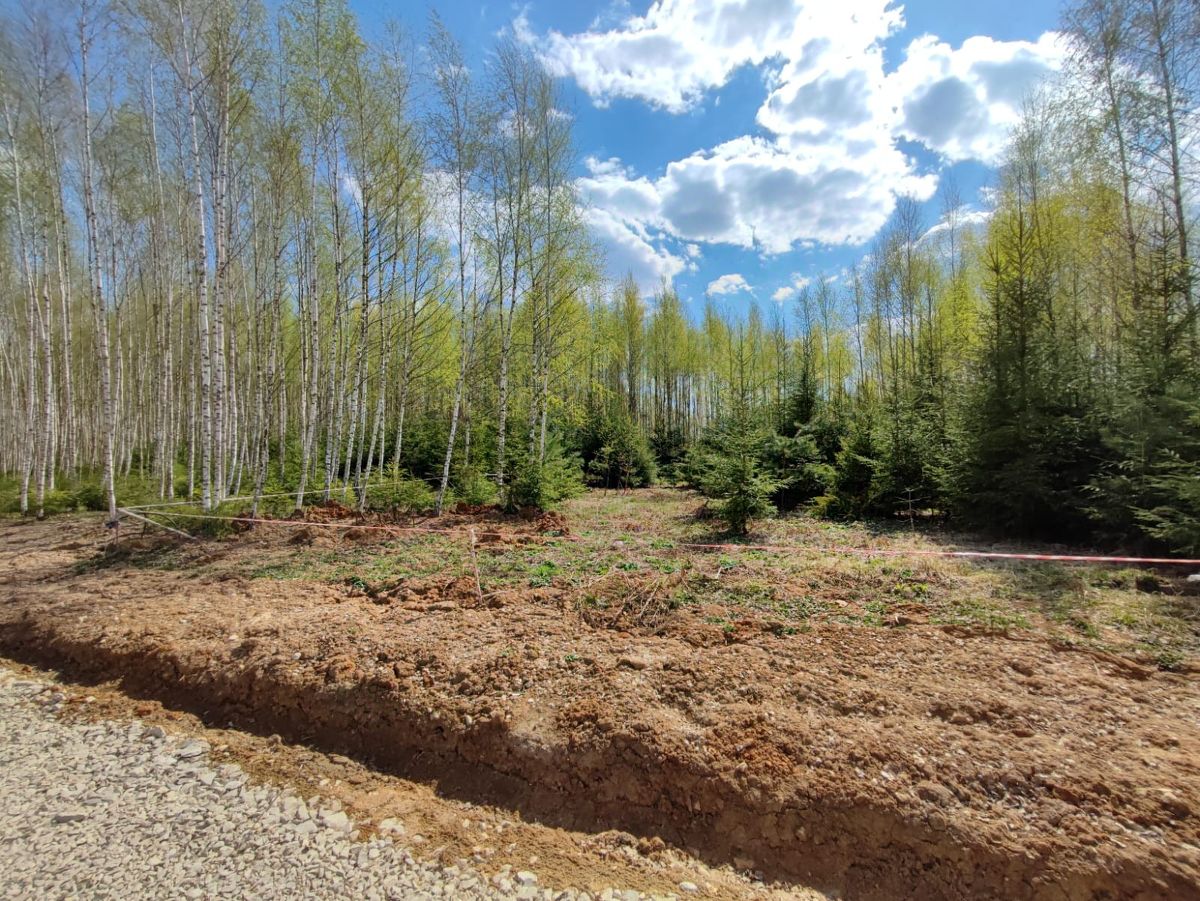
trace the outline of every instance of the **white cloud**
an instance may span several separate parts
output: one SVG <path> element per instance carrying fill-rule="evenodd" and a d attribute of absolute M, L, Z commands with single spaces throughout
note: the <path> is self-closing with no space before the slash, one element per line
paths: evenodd
<path fill-rule="evenodd" d="M 991 218 L 993 212 L 985 210 L 964 210 L 957 211 L 952 220 L 945 216 L 923 234 L 917 242 L 921 244 L 940 244 L 944 236 L 950 232 L 952 224 L 960 234 L 969 233 L 973 234 L 982 232 Z"/>
<path fill-rule="evenodd" d="M 912 41 L 899 68 L 886 72 L 882 43 L 903 25 L 902 10 L 890 0 L 655 0 L 642 16 L 618 10 L 582 33 L 535 35 L 522 18 L 514 28 L 554 73 L 572 77 L 601 106 L 616 98 L 636 98 L 673 114 L 692 109 L 745 65 L 762 67 L 767 92 L 755 118 L 765 133 L 737 137 L 668 162 L 661 174 L 650 177 L 630 171 L 619 159 L 589 159 L 579 188 L 603 223 L 610 251 L 614 242 L 659 275 L 696 267 L 695 245 L 721 243 L 778 255 L 799 246 L 860 244 L 870 240 L 890 217 L 900 196 L 928 199 L 937 188 L 937 172 L 922 171 L 898 144 L 902 138 L 920 142 L 948 160 L 996 161 L 1019 114 L 1021 97 L 1041 79 L 1061 66 L 1064 54 L 1056 35 L 1048 32 L 1035 42 L 968 38 L 958 50 L 930 35 Z"/>
<path fill-rule="evenodd" d="M 740 293 L 748 293 L 753 294 L 753 290 L 740 273 L 729 273 L 721 276 L 709 283 L 706 290 L 707 294 L 716 296 Z"/>
<path fill-rule="evenodd" d="M 908 159 L 893 146 L 878 144 L 861 147 L 830 147 L 802 154 L 790 152 L 777 141 L 745 136 L 669 164 L 662 176 L 654 180 L 635 176 L 622 167 L 606 166 L 605 173 L 579 179 L 581 193 L 593 206 L 607 210 L 644 239 L 653 234 L 667 234 L 690 244 L 723 243 L 777 255 L 805 243 L 858 244 L 869 240 L 892 214 L 898 194 L 909 194 L 923 200 L 935 193 L 937 176 L 915 174 Z"/>
<path fill-rule="evenodd" d="M 988 163 L 997 163 L 1007 143 L 1010 130 L 1020 120 L 1022 99 L 1042 81 L 1060 69 L 1068 51 L 1056 32 L 1046 32 L 1037 42 L 1019 41 L 1000 42 L 985 36 L 970 37 L 956 50 L 931 35 L 918 38 L 909 45 L 905 60 L 887 82 L 901 115 L 896 132 L 945 155 L 950 160 L 978 159 Z"/>
<path fill-rule="evenodd" d="M 615 157 L 612 157 L 602 160 L 592 155 L 588 155 L 583 160 L 585 167 L 593 176 L 602 177 L 618 174 L 624 174 L 625 170 L 619 159 Z"/>
<path fill-rule="evenodd" d="M 621 277 L 628 273 L 632 276 L 646 297 L 656 291 L 664 278 L 669 281 L 689 267 L 689 264 L 666 248 L 663 241 L 658 240 L 608 210 L 598 207 L 585 209 L 584 217 L 593 234 L 605 251 L 609 274 L 615 277 Z"/>
<path fill-rule="evenodd" d="M 790 284 L 778 288 L 772 295 L 772 299 L 777 302 L 782 303 L 794 298 L 798 295 L 801 290 L 811 284 L 811 278 L 794 273 Z"/>
<path fill-rule="evenodd" d="M 663 177 L 653 183 L 661 203 L 655 215 L 664 228 L 685 240 L 729 244 L 773 254 L 784 253 L 799 243 L 856 244 L 870 239 L 891 215 L 897 194 L 911 194 L 925 200 L 936 190 L 936 177 L 915 175 L 906 157 L 892 146 L 819 148 L 805 152 L 792 152 L 779 142 L 745 136 L 669 164 Z"/>
<path fill-rule="evenodd" d="M 340 183 L 343 194 L 354 202 L 353 203 L 360 208 L 362 204 L 362 190 L 361 185 L 357 177 L 352 174 L 345 174 L 341 176 Z"/>
<path fill-rule="evenodd" d="M 621 219 L 645 226 L 661 226 L 658 213 L 660 202 L 656 187 L 646 177 L 636 177 L 622 166 L 619 160 L 613 158 L 598 164 L 588 164 L 592 174 L 578 179 L 576 183 L 585 201 L 610 211 Z"/>
<path fill-rule="evenodd" d="M 708 90 L 722 86 L 741 65 L 759 65 L 774 59 L 791 59 L 800 48 L 819 52 L 811 36 L 840 35 L 838 50 L 856 50 L 887 34 L 900 20 L 899 10 L 888 8 L 890 0 L 841 0 L 836 4 L 823 0 L 657 0 L 643 16 L 630 16 L 608 28 L 595 22 L 592 29 L 569 36 L 552 30 L 537 42 L 544 60 L 553 73 L 572 76 L 601 105 L 617 97 L 638 98 L 675 113 L 684 111 L 701 101 Z M 522 21 L 519 32 L 529 36 L 528 25 Z"/>
<path fill-rule="evenodd" d="M 606 252 L 609 274 L 617 278 L 631 273 L 645 295 L 658 288 L 664 278 L 669 280 L 687 269 L 694 269 L 696 256 L 685 247 L 686 259 L 667 249 L 668 237 L 664 232 L 658 211 L 660 203 L 657 191 L 648 179 L 633 176 L 616 158 L 601 160 L 589 156 L 583 163 L 591 174 L 577 179 L 576 184 L 586 205 L 584 217 Z"/>

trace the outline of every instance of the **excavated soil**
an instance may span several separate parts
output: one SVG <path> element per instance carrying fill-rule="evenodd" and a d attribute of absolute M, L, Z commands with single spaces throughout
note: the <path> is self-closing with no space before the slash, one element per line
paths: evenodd
<path fill-rule="evenodd" d="M 689 851 L 703 860 L 853 898 L 1200 898 L 1200 693 L 1196 671 L 1164 672 L 1125 657 L 1066 646 L 1031 633 L 1005 634 L 898 620 L 881 629 L 826 621 L 798 631 L 759 616 L 729 621 L 662 602 L 679 575 L 611 574 L 595 579 L 584 602 L 556 586 L 488 591 L 460 570 L 385 587 L 247 578 L 229 570 L 150 568 L 136 562 L 161 551 L 157 539 L 128 542 L 117 556 L 96 547 L 96 521 L 0 524 L 0 650 L 16 659 L 57 666 L 81 678 L 120 680 L 123 689 L 218 722 L 344 754 L 395 774 L 437 781 L 441 795 L 504 807 L 557 827 L 595 832 L 619 829 Z M 293 531 L 235 537 L 187 549 L 194 563 L 257 555 L 297 540 Z M 509 524 L 493 516 L 477 526 L 481 550 L 569 529 L 567 521 Z M 348 547 L 354 538 L 321 538 Z"/>

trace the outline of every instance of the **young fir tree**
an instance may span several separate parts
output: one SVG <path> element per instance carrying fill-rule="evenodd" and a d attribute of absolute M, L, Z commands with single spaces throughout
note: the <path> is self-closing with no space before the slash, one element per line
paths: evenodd
<path fill-rule="evenodd" d="M 620 490 L 648 485 L 655 479 L 655 464 L 645 436 L 635 425 L 625 403 L 618 400 L 604 405 L 590 405 L 581 435 L 581 452 L 590 481 L 598 487 Z"/>
<path fill-rule="evenodd" d="M 1112 458 L 1089 487 L 1096 500 L 1089 511 L 1107 537 L 1118 540 L 1131 538 L 1186 554 L 1200 553 L 1200 408 L 1200 375 L 1189 349 L 1193 312 L 1189 304 L 1190 274 L 1186 263 L 1179 259 L 1169 218 L 1164 215 L 1158 232 L 1152 236 L 1153 248 L 1139 269 L 1144 275 L 1133 288 L 1138 314 L 1127 331 L 1128 354 L 1112 420 L 1104 431 L 1104 443 Z"/>
<path fill-rule="evenodd" d="M 779 481 L 767 472 L 760 459 L 767 433 L 743 415 L 734 415 L 716 432 L 711 441 L 712 451 L 708 454 L 702 484 L 703 493 L 717 501 L 717 512 L 725 521 L 731 534 L 747 535 L 751 520 L 772 515 L 776 511 L 770 500 L 779 486 Z"/>

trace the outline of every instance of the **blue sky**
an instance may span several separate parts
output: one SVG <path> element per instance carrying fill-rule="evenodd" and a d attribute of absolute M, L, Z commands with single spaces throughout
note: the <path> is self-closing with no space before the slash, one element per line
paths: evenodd
<path fill-rule="evenodd" d="M 695 305 L 708 293 L 735 307 L 752 299 L 787 303 L 806 279 L 838 271 L 866 253 L 902 194 L 921 200 L 929 227 L 937 223 L 941 186 L 950 175 L 970 208 L 983 210 L 978 188 L 988 185 L 1024 92 L 1062 64 L 1062 46 L 1055 40 L 1056 4 L 1042 0 L 914 0 L 901 6 L 886 0 L 672 0 L 593 3 L 534 2 L 481 4 L 447 0 L 433 4 L 473 60 L 483 61 L 498 32 L 506 29 L 528 43 L 562 82 L 565 109 L 575 117 L 580 189 L 612 278 L 630 271 L 648 293 L 666 276 Z M 385 0 L 350 0 L 369 36 L 388 15 L 420 31 L 428 8 Z"/>

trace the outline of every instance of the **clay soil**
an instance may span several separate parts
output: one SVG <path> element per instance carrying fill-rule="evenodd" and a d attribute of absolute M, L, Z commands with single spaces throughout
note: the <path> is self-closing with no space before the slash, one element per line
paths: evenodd
<path fill-rule="evenodd" d="M 75 679 L 117 680 L 121 691 L 257 737 L 342 755 L 354 771 L 427 781 L 439 797 L 562 830 L 580 847 L 628 833 L 643 856 L 680 854 L 780 887 L 798 886 L 851 898 L 1200 898 L 1200 683 L 1196 605 L 1179 573 L 993 564 L 850 553 L 850 547 L 916 550 L 950 545 L 954 538 L 784 520 L 764 526 L 756 540 L 795 551 L 686 546 L 724 543 L 696 497 L 675 491 L 582 497 L 553 520 L 521 520 L 478 509 L 415 525 L 447 531 L 390 533 L 341 509 L 314 511 L 307 522 L 260 526 L 218 539 L 188 542 L 126 528 L 118 550 L 105 547 L 98 520 L 82 518 L 0 524 L 0 651 L 25 662 L 56 666 Z M 714 894 L 737 893 L 737 883 L 716 880 Z"/>

